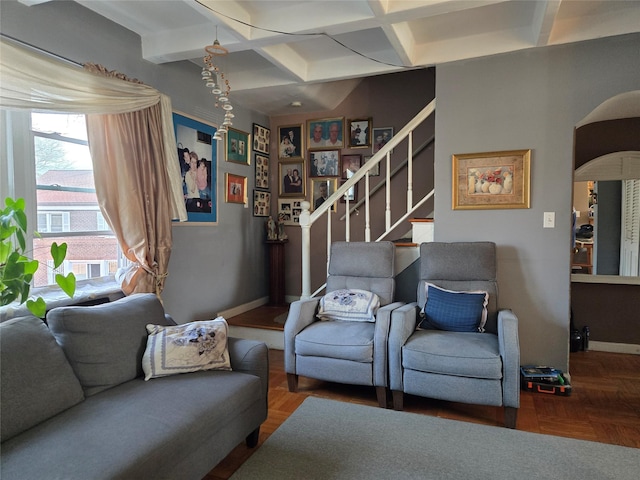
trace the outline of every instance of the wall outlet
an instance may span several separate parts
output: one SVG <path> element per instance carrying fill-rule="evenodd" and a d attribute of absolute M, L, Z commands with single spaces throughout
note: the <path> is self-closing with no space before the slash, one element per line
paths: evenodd
<path fill-rule="evenodd" d="M 554 228 L 555 226 L 555 212 L 544 212 L 543 223 L 543 228 Z"/>

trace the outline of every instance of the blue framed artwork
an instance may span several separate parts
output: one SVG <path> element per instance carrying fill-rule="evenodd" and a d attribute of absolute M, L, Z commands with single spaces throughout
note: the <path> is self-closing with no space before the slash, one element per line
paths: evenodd
<path fill-rule="evenodd" d="M 212 138 L 217 129 L 212 125 L 180 113 L 173 112 L 173 118 L 177 147 L 177 160 L 180 166 L 182 181 L 183 191 L 188 218 L 187 222 L 177 222 L 178 225 L 212 224 L 217 222 L 217 142 Z"/>

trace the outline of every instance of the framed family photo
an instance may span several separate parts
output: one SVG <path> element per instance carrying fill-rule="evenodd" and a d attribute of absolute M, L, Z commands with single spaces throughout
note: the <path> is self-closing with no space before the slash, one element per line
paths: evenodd
<path fill-rule="evenodd" d="M 302 159 L 303 157 L 304 147 L 303 124 L 297 124 L 295 125 L 286 125 L 278 127 L 278 158 L 284 160 L 289 160 Z"/>
<path fill-rule="evenodd" d="M 362 148 L 371 147 L 372 121 L 371 117 L 366 119 L 352 119 L 348 121 L 347 130 L 349 133 L 349 139 L 348 148 Z"/>
<path fill-rule="evenodd" d="M 347 197 L 350 203 L 357 201 L 357 189 L 358 185 L 356 184 L 349 188 L 349 189 L 345 195 L 340 198 L 340 202 L 342 203 L 346 203 L 346 202 Z M 346 180 L 342 179 L 340 185 L 342 186 Z"/>
<path fill-rule="evenodd" d="M 298 198 L 294 199 L 278 199 L 278 218 L 282 218 L 284 225 L 299 225 L 299 218 L 302 211 L 301 203 L 304 201 L 304 198 Z"/>
<path fill-rule="evenodd" d="M 372 153 L 374 154 L 378 152 L 382 147 L 384 147 L 393 136 L 394 135 L 394 131 L 393 127 L 374 127 L 373 129 L 372 142 L 373 140 Z"/>
<path fill-rule="evenodd" d="M 305 196 L 305 189 L 306 181 L 303 161 L 295 161 L 291 162 L 279 162 L 279 196 Z"/>
<path fill-rule="evenodd" d="M 330 196 L 337 190 L 337 178 L 325 179 L 311 179 L 311 210 L 313 211 L 322 205 L 326 200 Z M 336 210 L 336 205 L 334 203 L 331 209 L 334 213 Z"/>
<path fill-rule="evenodd" d="M 180 166 L 181 177 L 188 220 L 184 222 L 175 222 L 176 225 L 192 225 L 215 224 L 217 220 L 217 142 L 211 140 L 216 131 L 216 127 L 205 122 L 183 114 L 174 112 L 173 116 L 174 128 L 177 145 L 176 160 Z"/>
<path fill-rule="evenodd" d="M 343 148 L 345 144 L 344 141 L 344 117 L 337 117 L 333 118 L 329 118 L 310 120 L 307 121 L 307 144 L 309 150 L 314 150 L 330 148 Z"/>
<path fill-rule="evenodd" d="M 452 209 L 507 209 L 530 208 L 530 164 L 531 150 L 514 150 L 508 151 L 465 154 L 453 154 L 452 159 Z"/>
<path fill-rule="evenodd" d="M 255 156 L 255 187 L 262 189 L 269 189 L 269 165 L 270 161 L 268 156 L 263 155 L 256 153 Z"/>
<path fill-rule="evenodd" d="M 257 217 L 265 217 L 269 215 L 270 209 L 270 204 L 271 196 L 270 192 L 267 192 L 258 190 L 254 190 L 254 210 L 253 215 Z"/>
<path fill-rule="evenodd" d="M 270 129 L 258 124 L 254 123 L 253 126 L 253 151 L 267 155 L 269 154 L 270 142 Z"/>
<path fill-rule="evenodd" d="M 361 166 L 362 156 L 358 154 L 350 154 L 342 156 L 341 169 L 341 176 L 346 179 L 350 178 Z"/>
<path fill-rule="evenodd" d="M 238 130 L 233 128 L 229 128 L 226 137 L 226 161 L 250 165 L 249 144 L 249 133 Z"/>
<path fill-rule="evenodd" d="M 370 176 L 379 176 L 380 174 L 380 162 L 378 162 L 375 167 L 370 170 L 369 175 Z M 374 155 L 363 155 L 362 165 L 366 164 L 372 157 Z"/>
<path fill-rule="evenodd" d="M 226 189 L 225 190 L 225 201 L 228 203 L 234 203 L 245 204 L 247 199 L 247 177 L 230 173 L 226 173 L 225 182 Z"/>
<path fill-rule="evenodd" d="M 318 150 L 318 151 L 309 151 L 309 177 L 334 177 L 339 175 L 340 161 L 340 150 Z"/>

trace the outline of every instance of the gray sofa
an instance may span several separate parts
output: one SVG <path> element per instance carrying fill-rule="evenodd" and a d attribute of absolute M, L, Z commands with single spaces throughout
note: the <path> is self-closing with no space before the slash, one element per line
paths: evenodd
<path fill-rule="evenodd" d="M 1 426 L 1 453 L 0 476 L 3 480 L 52 479 L 200 479 L 244 439 L 249 446 L 256 446 L 260 425 L 267 417 L 268 351 L 264 342 L 230 338 L 228 344 L 232 371 L 214 370 L 175 375 L 144 381 L 141 361 L 146 345 L 146 324 L 174 325 L 154 294 L 138 294 L 107 304 L 88 307 L 63 307 L 51 310 L 47 317 L 48 326 L 37 317 L 20 317 L 0 324 Z"/>

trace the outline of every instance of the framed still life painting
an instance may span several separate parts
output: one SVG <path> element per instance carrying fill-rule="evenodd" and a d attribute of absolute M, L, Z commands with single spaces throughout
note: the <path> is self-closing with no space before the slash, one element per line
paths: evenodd
<path fill-rule="evenodd" d="M 506 151 L 466 154 L 453 154 L 452 159 L 452 173 L 453 177 L 452 209 L 507 209 L 530 208 L 530 162 L 531 150 Z"/>

